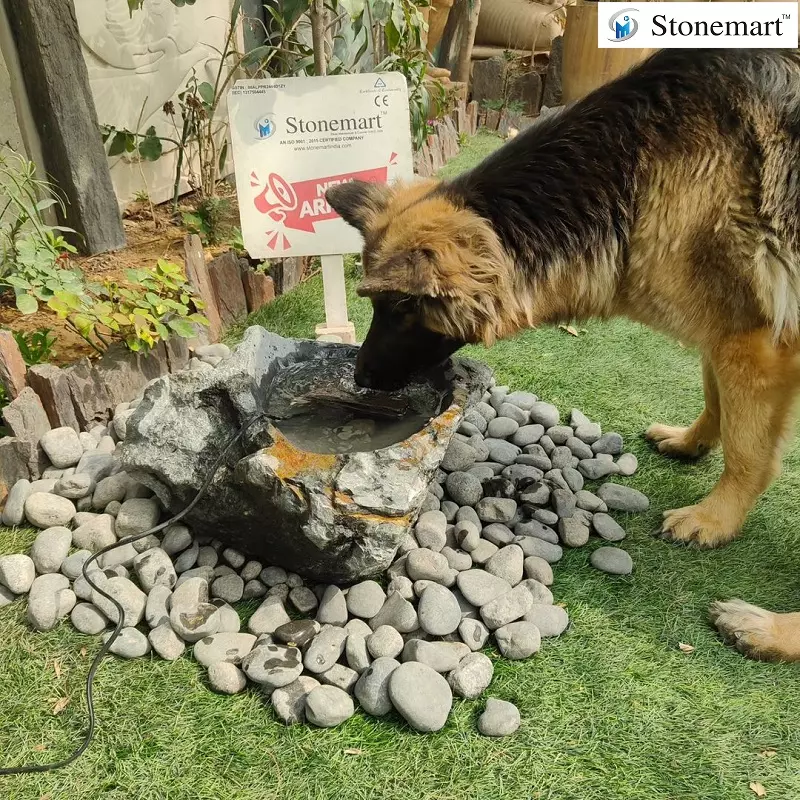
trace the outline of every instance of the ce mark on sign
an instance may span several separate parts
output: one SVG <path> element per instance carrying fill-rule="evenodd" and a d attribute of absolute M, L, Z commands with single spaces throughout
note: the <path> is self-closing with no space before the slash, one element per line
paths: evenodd
<path fill-rule="evenodd" d="M 385 107 L 383 108 L 388 108 L 389 104 L 389 94 L 384 94 L 382 95 L 375 95 L 373 99 L 374 105 L 378 108 Z"/>

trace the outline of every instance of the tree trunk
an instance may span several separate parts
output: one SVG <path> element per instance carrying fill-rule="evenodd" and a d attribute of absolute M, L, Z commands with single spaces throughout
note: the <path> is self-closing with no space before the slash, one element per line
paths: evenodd
<path fill-rule="evenodd" d="M 469 81 L 471 58 L 480 9 L 481 0 L 456 0 L 449 14 L 442 39 L 438 62 L 439 66 L 450 70 L 452 82 L 466 83 Z"/>
<path fill-rule="evenodd" d="M 327 71 L 326 46 L 326 38 L 327 16 L 323 0 L 313 0 L 309 13 L 312 32 L 312 43 L 314 54 L 315 74 L 319 76 L 325 76 Z"/>
<path fill-rule="evenodd" d="M 75 243 L 82 251 L 92 254 L 124 247 L 125 237 L 105 151 L 101 139 L 86 66 L 82 54 L 77 23 L 72 0 L 6 0 L 6 6 L 34 119 L 39 132 L 47 171 L 68 200 L 63 223 L 78 232 Z"/>

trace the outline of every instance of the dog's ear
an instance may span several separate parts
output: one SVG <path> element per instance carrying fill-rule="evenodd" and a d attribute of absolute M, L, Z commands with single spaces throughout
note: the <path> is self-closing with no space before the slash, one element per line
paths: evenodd
<path fill-rule="evenodd" d="M 327 189 L 325 196 L 327 201 L 336 212 L 347 222 L 359 230 L 362 234 L 366 232 L 377 215 L 386 209 L 391 193 L 389 188 L 384 184 L 355 180 Z"/>

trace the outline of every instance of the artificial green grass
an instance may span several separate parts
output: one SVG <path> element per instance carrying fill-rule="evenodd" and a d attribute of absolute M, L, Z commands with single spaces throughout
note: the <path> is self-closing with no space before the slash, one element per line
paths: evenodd
<path fill-rule="evenodd" d="M 633 576 L 615 579 L 591 569 L 587 556 L 598 543 L 567 553 L 556 569 L 555 596 L 568 607 L 574 624 L 559 640 L 546 640 L 539 654 L 524 663 L 498 660 L 490 695 L 514 701 L 522 711 L 523 726 L 513 738 L 494 740 L 478 737 L 474 724 L 482 702 L 457 701 L 448 725 L 438 735 L 415 735 L 395 715 L 379 721 L 359 714 L 336 730 L 282 727 L 258 691 L 221 698 L 206 689 L 202 669 L 187 657 L 174 663 L 145 659 L 129 662 L 108 658 L 97 675 L 96 690 L 99 730 L 96 742 L 78 763 L 58 774 L 0 779 L 0 797 L 12 800 L 132 800 L 384 800 L 735 800 L 756 797 L 747 784 L 759 781 L 774 800 L 800 799 L 800 670 L 795 666 L 751 663 L 723 645 L 705 619 L 710 601 L 735 596 L 785 611 L 799 606 L 796 580 L 800 574 L 800 448 L 790 447 L 783 475 L 759 503 L 739 540 L 718 552 L 695 552 L 650 537 L 662 510 L 694 502 L 712 486 L 722 466 L 718 454 L 696 465 L 679 464 L 652 453 L 639 434 L 651 422 L 688 423 L 703 405 L 697 356 L 671 341 L 627 321 L 586 324 L 577 338 L 556 329 L 533 330 L 489 350 L 469 348 L 467 353 L 493 365 L 501 382 L 534 391 L 566 412 L 576 406 L 611 430 L 619 430 L 640 460 L 640 471 L 626 482 L 651 496 L 651 511 L 621 520 L 630 534 L 623 545 L 636 561 Z M 24 622 L 24 602 L 0 610 L 0 755 L 5 763 L 62 758 L 76 744 L 85 726 L 83 680 L 98 640 L 75 633 L 67 623 L 47 634 L 33 634 Z M 252 320 L 284 335 L 309 336 L 324 317 L 320 280 L 317 276 L 261 311 Z M 32 531 L 0 533 L 0 552 L 18 552 L 32 542 Z M 351 293 L 350 312 L 362 337 L 369 323 L 369 304 Z M 461 168 L 497 142 L 483 135 L 458 159 Z M 71 697 L 70 705 L 56 718 L 48 711 L 59 696 Z M 689 655 L 679 650 L 679 642 L 696 647 Z"/>

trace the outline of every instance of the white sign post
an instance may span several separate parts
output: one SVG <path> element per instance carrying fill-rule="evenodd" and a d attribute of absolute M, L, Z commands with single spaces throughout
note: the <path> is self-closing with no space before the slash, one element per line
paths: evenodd
<path fill-rule="evenodd" d="M 400 73 L 238 80 L 228 94 L 228 109 L 243 240 L 247 251 L 255 258 L 321 255 L 327 322 L 317 326 L 317 335 L 332 334 L 347 342 L 355 342 L 354 327 L 348 319 L 342 254 L 361 251 L 361 235 L 337 215 L 325 200 L 325 191 L 331 186 L 356 179 L 383 183 L 414 177 L 406 80 Z"/>

